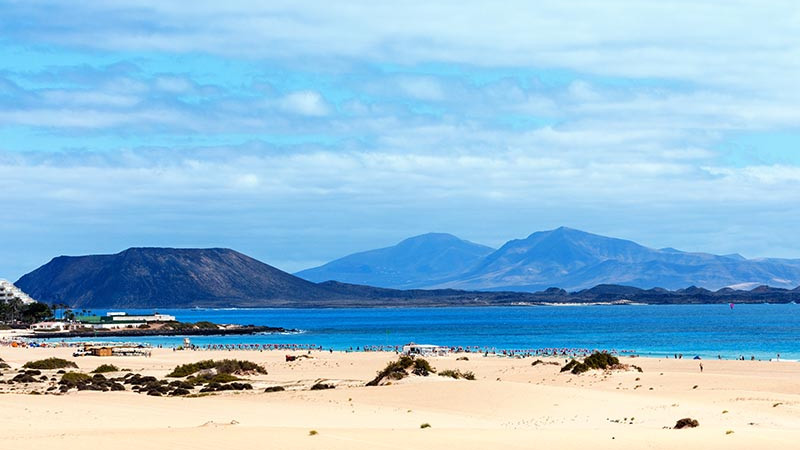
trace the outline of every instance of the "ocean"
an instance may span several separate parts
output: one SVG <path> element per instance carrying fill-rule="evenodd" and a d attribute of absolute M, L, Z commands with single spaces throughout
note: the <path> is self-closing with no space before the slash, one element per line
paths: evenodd
<path fill-rule="evenodd" d="M 782 359 L 800 359 L 800 306 L 793 304 L 724 305 L 499 307 L 297 309 L 170 309 L 157 311 L 176 316 L 177 320 L 193 322 L 204 320 L 220 323 L 264 325 L 301 330 L 297 333 L 232 336 L 195 336 L 190 339 L 195 345 L 248 343 L 253 344 L 312 344 L 337 350 L 357 349 L 366 346 L 400 346 L 409 342 L 453 346 L 474 346 L 499 349 L 577 348 L 633 351 L 642 356 L 671 356 L 682 352 L 683 357 L 724 358 L 771 359 L 780 354 Z M 153 345 L 176 346 L 183 342 L 182 336 L 136 338 L 135 341 Z M 131 341 L 131 338 L 104 338 L 103 341 Z M 149 313 L 153 310 L 128 310 L 129 313 Z M 107 311 L 93 311 L 102 315 Z"/>

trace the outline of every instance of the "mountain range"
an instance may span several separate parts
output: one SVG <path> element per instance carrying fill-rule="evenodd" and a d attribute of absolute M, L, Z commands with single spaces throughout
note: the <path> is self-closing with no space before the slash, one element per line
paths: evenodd
<path fill-rule="evenodd" d="M 763 286 L 747 291 L 728 288 L 713 291 L 693 286 L 672 291 L 663 288 L 643 289 L 624 285 L 604 284 L 573 292 L 553 287 L 535 293 L 502 291 L 475 291 L 452 289 L 411 289 L 401 290 L 330 281 L 316 283 L 302 279 L 238 252 L 228 249 L 132 248 L 112 255 L 60 256 L 19 279 L 15 284 L 34 298 L 42 302 L 66 304 L 74 308 L 178 308 L 201 307 L 387 307 L 428 306 L 497 306 L 576 303 L 649 303 L 653 304 L 787 302 L 800 301 L 800 288 L 792 290 Z M 413 273 L 430 272 L 448 273 L 446 265 L 412 266 Z M 498 264 L 498 259 L 483 257 L 470 271 L 489 265 Z M 460 247 L 464 244 L 434 235 L 435 240 Z M 570 259 L 562 261 L 563 267 L 571 267 Z M 481 250 L 472 244 L 466 248 Z"/>
<path fill-rule="evenodd" d="M 681 251 L 671 248 L 653 249 L 628 240 L 607 237 L 565 227 L 553 230 L 536 232 L 523 239 L 511 240 L 496 250 L 446 234 L 427 234 L 407 239 L 394 246 L 353 254 L 295 274 L 305 279 L 316 282 L 329 280 L 399 289 L 431 289 L 448 288 L 469 290 L 513 291 L 534 292 L 555 286 L 571 291 L 586 289 L 602 284 L 615 284 L 647 288 L 679 289 L 694 286 L 715 290 L 725 287 L 747 289 L 762 285 L 791 289 L 800 283 L 800 259 L 747 259 L 737 254 L 725 255 Z"/>
<path fill-rule="evenodd" d="M 66 304 L 73 308 L 178 308 L 201 307 L 313 307 L 426 306 L 508 304 L 511 300 L 506 293 L 474 293 L 451 290 L 394 290 L 335 282 L 313 283 L 297 277 L 231 249 L 132 248 L 112 255 L 60 256 L 18 279 L 15 285 L 37 300 L 46 303 Z"/>

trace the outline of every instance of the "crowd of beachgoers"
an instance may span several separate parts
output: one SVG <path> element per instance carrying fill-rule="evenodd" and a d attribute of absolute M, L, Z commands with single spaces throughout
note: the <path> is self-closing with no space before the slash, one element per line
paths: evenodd
<path fill-rule="evenodd" d="M 200 345 L 190 344 L 162 345 L 152 345 L 144 343 L 83 341 L 63 341 L 15 339 L 13 340 L 0 340 L 0 346 L 39 348 L 60 348 L 64 347 L 75 348 L 83 347 L 87 345 L 139 346 L 159 348 L 171 348 L 175 350 L 214 351 L 269 351 L 273 350 L 292 351 L 324 351 L 333 352 L 334 348 L 326 348 L 321 345 L 313 344 L 285 343 L 264 343 L 210 344 Z M 519 357 L 544 357 L 548 356 L 571 357 L 579 357 L 588 355 L 595 351 L 601 351 L 613 354 L 623 354 L 636 355 L 635 350 L 603 350 L 584 348 L 550 348 L 528 349 L 500 349 L 495 347 L 465 346 L 440 346 L 440 351 L 450 353 L 470 353 L 496 356 Z M 388 352 L 399 353 L 403 351 L 403 346 L 395 345 L 372 345 L 350 347 L 342 350 L 346 352 Z"/>

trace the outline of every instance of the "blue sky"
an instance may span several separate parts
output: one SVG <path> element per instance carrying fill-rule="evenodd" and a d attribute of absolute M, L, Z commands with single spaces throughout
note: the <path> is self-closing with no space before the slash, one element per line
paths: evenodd
<path fill-rule="evenodd" d="M 685 250 L 800 258 L 800 213 L 800 17 L 796 2 L 621 2 L 402 2 L 228 2 L 163 0 L 98 2 L 0 1 L 0 206 L 11 219 L 0 222 L 0 278 L 15 279 L 60 254 L 113 253 L 132 246 L 230 247 L 292 272 L 356 251 L 389 245 L 414 234 L 442 230 L 489 246 L 562 225 L 634 240 L 653 247 L 673 246 Z"/>

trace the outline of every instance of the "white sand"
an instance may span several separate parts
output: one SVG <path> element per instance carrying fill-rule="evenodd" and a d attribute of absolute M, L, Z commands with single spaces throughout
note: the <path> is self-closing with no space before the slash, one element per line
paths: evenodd
<path fill-rule="evenodd" d="M 161 378 L 177 364 L 206 359 L 239 358 L 264 364 L 270 374 L 253 378 L 258 391 L 219 394 L 197 398 L 159 398 L 128 392 L 71 392 L 65 395 L 0 394 L 0 448 L 70 448 L 106 446 L 117 449 L 141 448 L 144 443 L 172 448 L 218 449 L 222 448 L 373 449 L 443 448 L 476 449 L 509 448 L 654 448 L 795 449 L 800 441 L 800 364 L 741 361 L 703 361 L 705 372 L 701 374 L 696 360 L 623 359 L 641 366 L 645 372 L 589 373 L 577 376 L 559 373 L 559 366 L 545 365 L 531 366 L 532 359 L 515 359 L 469 355 L 470 361 L 455 361 L 455 356 L 429 359 L 436 369 L 474 370 L 478 381 L 453 380 L 437 376 L 408 378 L 389 386 L 363 387 L 395 354 L 313 352 L 314 359 L 285 363 L 284 352 L 203 352 L 155 350 L 152 357 L 73 358 L 85 372 L 105 362 Z M 52 356 L 71 358 L 71 349 L 0 349 L 0 356 L 15 368 L 27 361 Z M 699 420 L 700 428 L 685 430 L 664 429 L 685 416 Z M 319 380 L 331 380 L 338 388 L 325 391 L 307 391 L 308 386 Z M 287 392 L 262 393 L 264 385 L 287 385 Z M 432 428 L 420 429 L 422 423 L 429 423 Z"/>

